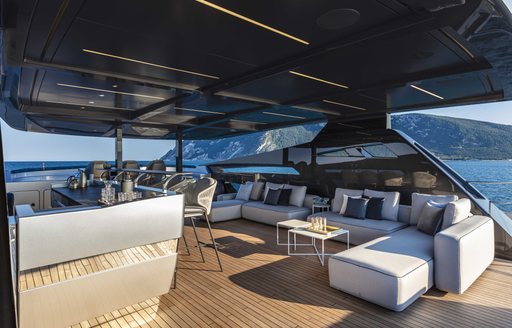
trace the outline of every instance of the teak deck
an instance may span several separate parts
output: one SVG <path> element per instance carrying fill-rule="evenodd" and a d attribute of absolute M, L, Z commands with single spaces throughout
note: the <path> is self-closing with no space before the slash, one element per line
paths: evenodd
<path fill-rule="evenodd" d="M 286 246 L 275 245 L 275 228 L 244 220 L 214 224 L 214 233 L 221 248 L 221 256 L 225 272 L 219 272 L 213 249 L 204 248 L 206 263 L 201 263 L 198 248 L 192 248 L 190 257 L 186 255 L 183 242 L 180 243 L 180 251 L 177 287 L 164 296 L 146 301 L 73 326 L 80 327 L 280 327 L 325 327 L 329 326 L 364 327 L 512 327 L 512 262 L 498 260 L 462 295 L 448 294 L 432 289 L 402 313 L 395 313 L 336 290 L 329 287 L 327 267 L 321 267 L 316 257 L 286 256 Z M 344 250 L 346 245 L 329 240 L 326 245 L 328 251 Z M 190 246 L 195 242 L 191 228 L 187 226 L 184 231 Z M 200 228 L 200 237 L 207 242 L 207 229 Z"/>

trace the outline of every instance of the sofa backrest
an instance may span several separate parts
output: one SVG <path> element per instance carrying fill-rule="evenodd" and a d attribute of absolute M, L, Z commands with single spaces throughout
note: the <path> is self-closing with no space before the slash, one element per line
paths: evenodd
<path fill-rule="evenodd" d="M 314 199 L 318 197 L 317 195 L 307 194 L 306 194 L 303 205 L 303 207 L 307 208 L 312 209 L 313 203 L 314 203 Z"/>
<path fill-rule="evenodd" d="M 398 221 L 401 222 L 408 224 L 410 224 L 411 206 L 409 205 L 404 205 L 400 204 L 399 206 L 398 215 Z"/>

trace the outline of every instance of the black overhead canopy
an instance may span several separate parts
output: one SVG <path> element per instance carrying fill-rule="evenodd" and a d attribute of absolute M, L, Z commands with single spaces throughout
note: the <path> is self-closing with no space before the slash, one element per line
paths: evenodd
<path fill-rule="evenodd" d="M 383 118 L 385 114 L 407 110 L 508 99 L 506 76 L 502 58 L 512 58 L 510 51 L 478 39 L 489 24 L 500 24 L 501 29 L 507 30 L 509 12 L 500 1 L 421 0 L 271 0 L 249 1 L 219 0 L 102 1 L 98 0 L 24 0 L 14 1 L 4 0 L 2 4 L 3 95 L 5 106 L 1 116 L 12 126 L 22 130 L 82 135 L 111 136 L 119 125 L 126 137 L 175 138 L 178 131 L 186 139 L 210 139 L 323 120 L 345 124 Z M 494 55 L 492 64 L 485 58 Z M 501 50 L 496 61 L 497 47 Z"/>

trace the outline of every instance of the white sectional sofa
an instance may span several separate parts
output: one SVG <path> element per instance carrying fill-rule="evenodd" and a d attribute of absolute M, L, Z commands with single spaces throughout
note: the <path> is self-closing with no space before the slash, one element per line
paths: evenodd
<path fill-rule="evenodd" d="M 236 193 L 219 195 L 216 201 L 212 203 L 212 208 L 209 218 L 211 222 L 218 222 L 242 218 L 270 225 L 276 225 L 277 222 L 293 219 L 305 220 L 311 214 L 311 210 L 313 203 L 313 199 L 317 196 L 306 194 L 306 187 L 280 184 L 267 183 L 265 191 L 250 194 L 252 199 L 246 200 L 235 199 L 237 194 Z M 290 206 L 264 204 L 263 199 L 269 186 L 273 188 L 294 188 L 295 194 L 291 195 Z"/>
<path fill-rule="evenodd" d="M 413 202 L 411 206 L 399 206 L 397 221 L 387 220 L 351 219 L 332 212 L 327 214 L 329 224 L 337 224 L 350 230 L 351 240 L 362 244 L 332 256 L 329 261 L 329 280 L 332 287 L 395 311 L 402 311 L 411 304 L 434 285 L 440 290 L 456 293 L 463 293 L 485 270 L 494 259 L 494 229 L 492 219 L 482 216 L 472 216 L 468 209 L 469 199 L 457 201 L 457 197 L 452 195 L 439 196 L 420 194 L 413 194 Z M 439 202 L 449 203 L 444 212 L 445 228 L 433 236 L 418 230 L 416 226 L 422 208 L 429 199 L 434 199 Z M 390 221 L 379 223 L 374 221 Z"/>

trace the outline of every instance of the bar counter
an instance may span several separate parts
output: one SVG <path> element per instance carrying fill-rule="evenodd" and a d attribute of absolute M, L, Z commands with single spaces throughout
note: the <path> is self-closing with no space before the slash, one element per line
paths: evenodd
<path fill-rule="evenodd" d="M 52 207 L 82 206 L 95 206 L 102 205 L 99 201 L 101 198 L 101 190 L 105 187 L 102 184 L 98 185 L 87 186 L 86 188 L 70 189 L 66 187 L 52 187 Z M 134 191 L 140 191 L 144 194 L 142 200 L 156 197 L 156 196 L 164 194 L 162 190 L 140 186 L 135 188 Z M 120 185 L 111 185 L 116 190 L 116 194 L 121 191 Z M 174 195 L 174 192 L 167 192 L 167 195 Z M 135 202 L 142 199 L 134 200 Z"/>

